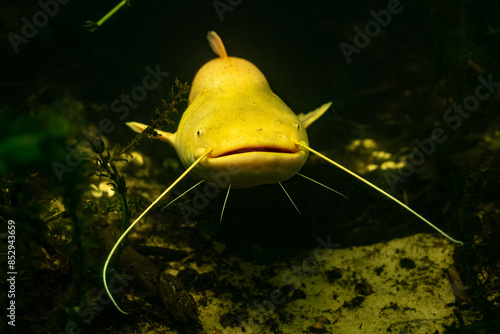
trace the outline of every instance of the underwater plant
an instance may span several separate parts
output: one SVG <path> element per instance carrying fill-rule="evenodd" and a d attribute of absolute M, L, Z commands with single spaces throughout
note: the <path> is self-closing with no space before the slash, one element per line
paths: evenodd
<path fill-rule="evenodd" d="M 143 140 L 147 138 L 152 139 L 159 135 L 155 129 L 159 129 L 168 124 L 174 124 L 170 118 L 170 114 L 178 112 L 177 107 L 178 104 L 186 101 L 185 97 L 189 91 L 189 85 L 186 83 L 181 83 L 177 78 L 171 89 L 169 102 L 162 99 L 163 106 L 162 110 L 156 109 L 156 118 L 150 121 L 150 126 L 146 128 L 143 132 L 136 134 L 132 140 L 127 145 L 123 146 L 117 145 L 112 154 L 105 148 L 105 144 L 102 138 L 95 139 L 95 142 L 89 141 L 92 149 L 96 155 L 93 159 L 96 165 L 95 170 L 88 176 L 95 176 L 109 179 L 113 188 L 121 197 L 121 229 L 122 233 L 129 227 L 131 214 L 127 197 L 127 186 L 125 178 L 121 175 L 116 165 L 119 162 L 127 161 L 131 156 L 132 150 Z M 118 261 L 120 254 L 126 243 L 126 238 L 120 245 L 116 259 Z"/>
<path fill-rule="evenodd" d="M 131 0 L 122 0 L 119 4 L 115 6 L 112 10 L 105 15 L 98 21 L 96 22 L 88 20 L 85 24 L 84 26 L 89 29 L 90 32 L 94 32 L 99 28 L 120 9 L 125 6 L 131 6 Z"/>

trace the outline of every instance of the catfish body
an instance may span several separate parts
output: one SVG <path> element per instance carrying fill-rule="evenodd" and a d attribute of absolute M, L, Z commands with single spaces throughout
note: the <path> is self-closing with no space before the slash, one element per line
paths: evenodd
<path fill-rule="evenodd" d="M 209 32 L 207 36 L 210 46 L 219 57 L 208 62 L 197 72 L 192 85 L 187 108 L 182 117 L 175 134 L 160 132 L 161 138 L 173 145 L 184 167 L 191 166 L 196 159 L 206 152 L 211 152 L 193 168 L 194 175 L 213 183 L 223 178 L 230 178 L 231 188 L 243 188 L 285 181 L 296 175 L 307 159 L 308 151 L 297 145 L 298 142 L 308 146 L 307 127 L 327 110 L 332 103 L 327 104 L 306 115 L 296 115 L 271 89 L 265 77 L 259 69 L 249 61 L 235 57 L 228 57 L 222 41 L 215 32 Z M 138 123 L 129 123 L 134 130 L 143 131 L 146 126 Z"/>

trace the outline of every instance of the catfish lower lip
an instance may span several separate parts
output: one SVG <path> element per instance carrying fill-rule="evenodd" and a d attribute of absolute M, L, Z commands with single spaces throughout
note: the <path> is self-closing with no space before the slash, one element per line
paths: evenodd
<path fill-rule="evenodd" d="M 224 153 L 216 157 L 221 157 L 230 155 L 246 153 L 251 152 L 259 152 L 280 153 L 285 153 L 283 154 L 291 153 L 295 153 L 290 150 L 277 148 L 273 147 L 250 147 L 246 148 L 241 148 Z"/>

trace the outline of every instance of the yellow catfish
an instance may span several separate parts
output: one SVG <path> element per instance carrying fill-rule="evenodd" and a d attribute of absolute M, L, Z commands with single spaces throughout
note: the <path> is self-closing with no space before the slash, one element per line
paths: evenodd
<path fill-rule="evenodd" d="M 158 138 L 172 144 L 184 166 L 188 168 L 201 156 L 206 156 L 193 169 L 193 173 L 205 180 L 215 182 L 231 173 L 230 183 L 232 188 L 243 188 L 286 181 L 297 174 L 307 159 L 308 151 L 295 143 L 308 144 L 306 129 L 330 107 L 330 102 L 307 114 L 296 115 L 271 89 L 265 77 L 259 69 L 247 60 L 228 56 L 220 38 L 215 32 L 208 32 L 208 40 L 213 50 L 219 57 L 208 62 L 199 70 L 193 81 L 187 108 L 182 117 L 176 133 L 157 131 L 160 135 Z M 131 122 L 127 124 L 134 130 L 141 133 L 148 125 Z"/>
<path fill-rule="evenodd" d="M 109 292 L 106 280 L 107 267 L 114 252 L 123 239 L 140 219 L 183 178 L 191 171 L 203 181 L 212 182 L 227 188 L 245 188 L 266 184 L 281 183 L 298 174 L 311 152 L 348 173 L 389 198 L 434 228 L 453 242 L 462 243 L 450 237 L 416 212 L 386 192 L 308 146 L 309 144 L 306 129 L 333 104 L 329 102 L 306 114 L 295 114 L 271 89 L 265 77 L 259 69 L 249 61 L 235 57 L 229 57 L 219 36 L 211 30 L 207 36 L 211 48 L 219 57 L 208 62 L 198 71 L 193 81 L 187 108 L 182 117 L 176 133 L 172 133 L 156 130 L 160 139 L 166 141 L 174 147 L 186 171 L 145 210 L 130 226 L 118 240 L 107 258 L 103 271 L 103 280 L 107 292 L 116 307 L 122 312 Z M 144 131 L 148 126 L 135 122 L 131 122 L 126 124 L 138 133 Z"/>

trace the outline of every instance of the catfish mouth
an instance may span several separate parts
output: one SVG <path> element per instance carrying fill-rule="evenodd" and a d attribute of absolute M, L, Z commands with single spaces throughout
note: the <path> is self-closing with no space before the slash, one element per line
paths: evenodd
<path fill-rule="evenodd" d="M 298 153 L 289 149 L 288 149 L 272 147 L 246 147 L 244 148 L 240 148 L 226 152 L 216 156 L 212 157 L 213 158 L 218 158 L 233 155 L 248 153 L 253 152 L 277 153 L 285 154 L 289 154 Z"/>
<path fill-rule="evenodd" d="M 263 145 L 248 146 L 244 145 L 228 147 L 222 147 L 217 151 L 212 150 L 204 159 L 200 160 L 195 172 L 200 177 L 207 180 L 212 180 L 217 183 L 222 179 L 229 181 L 234 188 L 244 188 L 251 187 L 263 184 L 270 184 L 279 181 L 284 181 L 294 176 L 298 172 L 305 162 L 309 153 L 297 146 L 275 145 L 262 143 Z"/>

